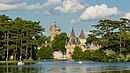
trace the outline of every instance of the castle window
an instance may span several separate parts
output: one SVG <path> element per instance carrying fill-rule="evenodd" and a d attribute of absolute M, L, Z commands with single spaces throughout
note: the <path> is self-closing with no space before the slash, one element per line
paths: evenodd
<path fill-rule="evenodd" d="M 68 53 L 71 54 L 71 52 Z"/>

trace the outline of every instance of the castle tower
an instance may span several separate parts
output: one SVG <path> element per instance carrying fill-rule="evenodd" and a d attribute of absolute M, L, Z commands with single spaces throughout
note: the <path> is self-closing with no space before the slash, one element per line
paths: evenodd
<path fill-rule="evenodd" d="M 72 55 L 74 51 L 75 46 L 79 44 L 78 39 L 75 34 L 74 29 L 73 27 L 71 33 L 69 40 L 66 45 L 65 47 L 66 49 L 66 55 L 68 59 L 72 59 Z"/>
<path fill-rule="evenodd" d="M 53 41 L 55 37 L 59 34 L 61 29 L 60 28 L 56 26 L 56 22 L 54 22 L 54 23 L 50 28 L 51 33 L 51 37 L 50 41 Z"/>
<path fill-rule="evenodd" d="M 79 37 L 80 45 L 80 46 L 82 49 L 82 51 L 85 51 L 86 49 L 86 43 L 85 45 L 86 41 L 86 40 L 83 29 L 82 29 Z"/>

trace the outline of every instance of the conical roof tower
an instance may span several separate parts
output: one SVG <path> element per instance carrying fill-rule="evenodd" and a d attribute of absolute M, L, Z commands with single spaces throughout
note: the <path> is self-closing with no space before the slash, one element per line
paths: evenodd
<path fill-rule="evenodd" d="M 83 29 L 82 28 L 79 38 L 81 39 L 85 39 L 85 37 Z"/>
<path fill-rule="evenodd" d="M 77 45 L 78 43 L 78 39 L 75 34 L 74 29 L 74 27 L 72 27 L 72 29 L 69 40 L 68 44 L 73 44 Z"/>
<path fill-rule="evenodd" d="M 74 30 L 74 27 L 72 27 L 72 29 L 70 37 L 76 37 Z"/>

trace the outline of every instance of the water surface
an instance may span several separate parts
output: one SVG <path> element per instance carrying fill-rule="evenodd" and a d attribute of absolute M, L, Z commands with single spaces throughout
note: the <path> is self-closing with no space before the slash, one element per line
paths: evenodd
<path fill-rule="evenodd" d="M 72 61 L 74 62 L 64 61 L 57 61 L 55 62 L 38 62 L 34 64 L 28 65 L 19 66 L 15 65 L 0 65 L 0 73 L 130 73 L 130 62 L 120 63 L 122 62 L 116 63 L 100 62 L 85 61 L 81 64 L 77 63 L 79 62 Z"/>

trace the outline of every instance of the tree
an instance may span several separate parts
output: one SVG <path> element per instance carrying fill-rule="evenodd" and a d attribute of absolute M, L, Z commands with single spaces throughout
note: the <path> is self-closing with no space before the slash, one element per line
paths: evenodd
<path fill-rule="evenodd" d="M 16 32 L 17 36 L 17 39 L 20 41 L 18 42 L 20 49 L 19 47 L 20 59 L 21 61 L 21 57 L 24 55 L 24 51 L 25 53 L 26 58 L 28 58 L 32 59 L 32 57 L 33 49 L 37 49 L 36 48 L 39 44 L 39 40 L 38 40 L 42 34 L 42 32 L 45 30 L 38 24 L 41 22 L 36 22 L 24 20 L 21 18 L 17 17 L 14 21 L 14 23 L 16 23 L 18 27 L 21 27 L 19 28 L 18 28 Z M 26 49 L 23 49 L 24 48 Z"/>
<path fill-rule="evenodd" d="M 89 44 L 96 43 L 97 43 L 98 39 L 96 36 L 97 35 L 91 34 L 89 34 L 86 40 L 86 44 L 89 43 Z"/>
<path fill-rule="evenodd" d="M 90 50 L 86 50 L 85 52 L 84 50 L 83 56 L 83 60 L 91 60 L 91 51 Z"/>
<path fill-rule="evenodd" d="M 91 54 L 91 60 L 94 61 L 100 61 L 98 62 L 103 61 L 108 61 L 108 59 L 105 52 L 102 50 L 95 50 L 97 51 L 92 51 Z"/>
<path fill-rule="evenodd" d="M 74 51 L 72 55 L 72 59 L 77 60 L 83 60 L 83 53 L 82 49 L 78 46 L 77 45 L 74 49 Z"/>
<path fill-rule="evenodd" d="M 125 50 L 129 48 L 126 48 L 126 41 L 127 41 L 130 39 L 126 37 L 128 37 L 130 33 L 129 34 L 130 28 L 129 23 L 130 21 L 127 19 L 122 18 L 119 20 L 107 20 L 109 19 L 105 20 L 99 20 L 98 24 L 97 25 L 93 25 L 93 27 L 97 28 L 95 30 L 91 30 L 95 32 L 90 35 L 95 35 L 95 37 L 97 37 L 100 39 L 96 41 L 99 43 L 97 44 L 100 44 L 102 49 L 106 50 L 107 49 L 111 49 L 117 52 L 124 53 L 126 53 L 127 50 Z M 90 39 L 92 40 L 92 39 L 94 40 L 95 38 Z M 95 34 L 96 32 L 96 35 Z"/>
<path fill-rule="evenodd" d="M 40 59 L 52 59 L 53 57 L 53 49 L 50 47 L 49 46 L 45 47 L 44 46 L 39 50 L 38 50 L 37 54 L 37 58 Z"/>
<path fill-rule="evenodd" d="M 0 15 L 0 38 L 1 36 L 0 41 L 0 46 L 3 50 L 1 51 L 4 51 L 5 55 L 5 58 L 7 61 L 12 54 L 14 56 L 14 60 L 21 60 L 26 58 L 27 59 L 32 58 L 32 54 L 34 51 L 34 49 L 38 49 L 36 47 L 38 46 L 40 42 L 39 41 L 42 35 L 43 35 L 42 32 L 44 32 L 44 27 L 43 29 L 41 25 L 40 27 L 40 22 L 36 22 L 25 20 L 19 17 L 18 17 L 14 20 L 10 19 L 8 16 L 4 15 Z"/>
<path fill-rule="evenodd" d="M 9 56 L 9 39 L 10 41 L 9 36 L 11 23 L 10 21 L 12 20 L 7 16 L 5 15 L 0 15 L 0 30 L 3 35 L 2 35 L 4 38 L 4 40 L 1 40 L 1 44 L 2 42 L 4 47 L 3 46 L 4 50 L 4 53 L 6 54 L 4 54 L 7 61 L 9 57 L 8 54 Z"/>
<path fill-rule="evenodd" d="M 65 53 L 66 49 L 65 48 L 66 41 L 68 40 L 67 34 L 65 33 L 60 33 L 60 34 L 56 36 L 52 42 L 51 46 L 54 50 L 55 51 L 60 51 L 64 53 Z"/>

